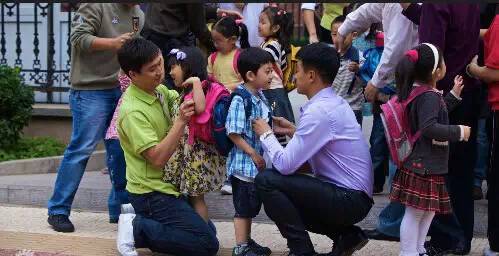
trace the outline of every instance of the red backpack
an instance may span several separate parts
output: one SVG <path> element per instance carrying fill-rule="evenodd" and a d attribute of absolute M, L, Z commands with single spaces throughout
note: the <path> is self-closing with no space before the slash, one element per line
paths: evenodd
<path fill-rule="evenodd" d="M 407 99 L 403 101 L 399 101 L 397 96 L 392 97 L 389 101 L 381 106 L 382 111 L 381 116 L 388 146 L 392 160 L 396 165 L 397 167 L 401 168 L 406 160 L 412 152 L 415 143 L 421 135 L 421 130 L 416 131 L 413 135 L 411 131 L 407 107 L 413 100 L 423 93 L 430 92 L 438 93 L 430 87 L 421 85 L 422 86 L 415 86 Z"/>

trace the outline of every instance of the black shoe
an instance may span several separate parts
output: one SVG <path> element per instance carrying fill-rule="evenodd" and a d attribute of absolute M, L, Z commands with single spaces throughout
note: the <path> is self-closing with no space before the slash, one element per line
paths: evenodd
<path fill-rule="evenodd" d="M 48 219 L 48 223 L 52 226 L 53 229 L 58 232 L 66 232 L 64 233 L 74 232 L 74 227 L 67 215 L 57 214 L 59 215 L 49 215 Z"/>
<path fill-rule="evenodd" d="M 109 223 L 113 224 L 117 224 L 119 220 L 119 218 L 111 217 L 109 219 Z"/>
<path fill-rule="evenodd" d="M 367 236 L 370 239 L 377 240 L 392 241 L 399 242 L 401 238 L 397 237 L 391 236 L 384 234 L 380 232 L 376 229 L 371 229 L 373 230 L 364 230 L 364 232 Z"/>
<path fill-rule="evenodd" d="M 449 254 L 454 252 L 454 248 L 442 247 L 444 246 L 433 244 L 435 243 L 431 243 L 431 241 L 428 241 L 424 243 L 424 245 L 425 249 L 428 256 L 441 256 Z"/>
<path fill-rule="evenodd" d="M 270 248 L 266 247 L 264 247 L 256 243 L 253 239 L 249 239 L 248 244 L 248 245 L 253 251 L 263 255 L 270 256 L 272 252 Z"/>
<path fill-rule="evenodd" d="M 368 238 L 360 228 L 359 231 L 351 234 L 341 235 L 335 242 L 334 240 L 333 248 L 332 252 L 325 255 L 332 256 L 348 256 L 352 255 L 356 251 L 362 249 L 368 242 Z"/>
<path fill-rule="evenodd" d="M 471 243 L 465 244 L 460 243 L 454 248 L 453 253 L 455 255 L 468 255 L 470 253 L 471 249 Z"/>
<path fill-rule="evenodd" d="M 373 194 L 375 195 L 383 193 L 384 190 L 382 186 L 381 188 L 373 188 Z"/>

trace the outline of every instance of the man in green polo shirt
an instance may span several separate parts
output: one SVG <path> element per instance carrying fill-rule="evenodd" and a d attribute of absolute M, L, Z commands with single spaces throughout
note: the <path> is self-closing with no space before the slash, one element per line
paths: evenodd
<path fill-rule="evenodd" d="M 161 52 L 155 44 L 144 39 L 139 38 L 128 41 L 118 52 L 118 60 L 122 69 L 131 79 L 132 83 L 125 93 L 120 110 L 117 127 L 127 166 L 126 170 L 127 188 L 131 205 L 124 207 L 120 216 L 118 226 L 117 246 L 120 253 L 125 256 L 137 255 L 135 248 L 147 247 L 156 252 L 178 255 L 216 255 L 219 245 L 213 224 L 206 223 L 180 195 L 176 187 L 171 184 L 162 181 L 163 168 L 176 149 L 185 129 L 186 124 L 194 112 L 194 101 L 186 101 L 180 107 L 179 115 L 174 120 L 172 115 L 179 97 L 178 93 L 161 84 L 164 78 L 164 64 Z"/>

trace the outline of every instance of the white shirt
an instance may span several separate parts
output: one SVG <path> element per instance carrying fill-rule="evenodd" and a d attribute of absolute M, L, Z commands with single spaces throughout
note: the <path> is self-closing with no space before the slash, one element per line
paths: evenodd
<path fill-rule="evenodd" d="M 399 3 L 366 3 L 353 12 L 348 15 L 345 21 L 340 27 L 338 31 L 340 35 L 344 36 L 355 31 L 363 31 L 367 29 L 374 23 L 382 23 L 384 32 L 384 50 L 379 64 L 371 80 L 374 86 L 378 88 L 382 88 L 393 81 L 396 66 L 403 55 L 409 50 L 418 45 L 419 41 L 418 34 L 418 26 L 414 24 L 402 14 L 402 8 Z"/>
<path fill-rule="evenodd" d="M 255 47 L 259 47 L 263 41 L 263 38 L 258 35 L 258 30 L 259 16 L 263 9 L 266 3 L 246 3 L 242 11 L 243 19 L 244 24 L 248 27 L 248 39 L 250 46 Z M 218 8 L 231 10 L 240 11 L 235 5 L 234 3 L 220 3 Z"/>

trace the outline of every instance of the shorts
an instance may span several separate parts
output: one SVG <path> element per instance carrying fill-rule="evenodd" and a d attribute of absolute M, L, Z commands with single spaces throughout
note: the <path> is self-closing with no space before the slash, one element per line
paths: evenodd
<path fill-rule="evenodd" d="M 230 180 L 232 185 L 233 199 L 233 203 L 235 210 L 234 218 L 253 218 L 257 216 L 261 210 L 262 202 L 258 196 L 255 183 L 243 181 L 231 175 Z"/>

